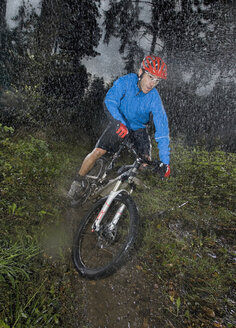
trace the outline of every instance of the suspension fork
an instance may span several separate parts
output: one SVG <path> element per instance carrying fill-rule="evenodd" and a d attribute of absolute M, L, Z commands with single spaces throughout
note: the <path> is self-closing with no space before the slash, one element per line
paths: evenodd
<path fill-rule="evenodd" d="M 102 220 L 109 208 L 111 204 L 114 199 L 120 192 L 120 190 L 118 191 L 119 188 L 122 183 L 122 181 L 120 180 L 118 180 L 115 185 L 114 189 L 112 190 L 104 204 L 95 221 L 92 227 L 92 231 L 99 231 L 100 227 L 100 224 Z M 126 205 L 122 204 L 117 211 L 111 223 L 110 222 L 110 227 L 111 229 L 114 228 L 118 221 L 124 210 L 125 206 Z"/>
<path fill-rule="evenodd" d="M 122 204 L 117 211 L 114 217 L 109 225 L 109 230 L 112 231 L 114 229 L 118 222 L 126 206 L 124 205 L 126 204 Z"/>
<path fill-rule="evenodd" d="M 125 204 L 122 204 L 117 211 L 114 217 L 109 225 L 109 230 L 113 231 L 112 230 L 114 229 L 118 222 L 126 206 Z M 132 187 L 128 194 L 130 194 L 128 195 L 132 194 L 133 190 L 133 187 Z"/>

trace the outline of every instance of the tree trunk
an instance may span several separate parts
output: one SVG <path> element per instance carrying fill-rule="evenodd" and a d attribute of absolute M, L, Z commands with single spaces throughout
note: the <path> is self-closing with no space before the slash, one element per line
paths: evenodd
<path fill-rule="evenodd" d="M 3 26 L 4 28 L 6 24 L 5 16 L 6 14 L 6 0 L 1 0 L 0 5 L 0 26 L 1 30 Z"/>
<path fill-rule="evenodd" d="M 4 44 L 3 46 L 3 37 L 2 33 L 6 26 L 6 18 L 5 20 L 6 12 L 6 0 L 1 0 L 0 5 L 0 48 L 3 48 Z"/>

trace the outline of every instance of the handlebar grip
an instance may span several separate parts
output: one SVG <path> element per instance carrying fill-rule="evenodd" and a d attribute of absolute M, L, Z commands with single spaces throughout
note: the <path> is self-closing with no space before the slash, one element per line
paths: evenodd
<path fill-rule="evenodd" d="M 164 166 L 163 162 L 157 160 L 151 161 L 147 159 L 143 158 L 145 159 L 141 159 L 141 161 L 145 164 L 147 164 L 147 166 L 145 166 L 145 170 L 151 171 L 151 172 L 160 174 L 161 176 L 163 173 Z"/>

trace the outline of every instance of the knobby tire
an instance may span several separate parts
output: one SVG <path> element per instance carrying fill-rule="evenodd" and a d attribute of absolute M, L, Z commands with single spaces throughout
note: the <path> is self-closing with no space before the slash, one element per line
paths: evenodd
<path fill-rule="evenodd" d="M 97 201 L 89 212 L 82 220 L 76 232 L 72 249 L 72 253 L 73 261 L 78 272 L 84 277 L 92 279 L 96 279 L 109 276 L 117 271 L 127 259 L 133 247 L 138 231 L 139 217 L 136 205 L 130 195 L 124 193 L 116 196 L 103 219 L 101 225 L 101 229 L 103 233 L 92 232 L 92 226 L 107 197 L 101 199 Z M 106 235 L 106 228 L 113 217 L 117 210 L 122 204 L 125 204 L 125 209 L 119 221 L 111 239 L 110 235 Z"/>

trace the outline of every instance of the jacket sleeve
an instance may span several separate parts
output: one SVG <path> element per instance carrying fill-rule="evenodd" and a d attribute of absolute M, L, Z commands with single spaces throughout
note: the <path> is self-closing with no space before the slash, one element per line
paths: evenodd
<path fill-rule="evenodd" d="M 127 125 L 126 121 L 121 112 L 120 114 L 119 108 L 126 91 L 126 88 L 125 77 L 122 77 L 117 80 L 114 83 L 107 93 L 105 98 L 104 105 L 105 109 L 108 111 L 107 116 L 111 119 L 110 115 L 117 121 L 121 122 L 125 125 Z"/>
<path fill-rule="evenodd" d="M 159 155 L 160 161 L 161 161 L 165 164 L 169 164 L 170 160 L 170 155 L 169 138 L 169 134 L 168 121 L 167 116 L 162 103 L 160 99 L 159 100 L 155 106 L 153 112 L 152 110 L 153 115 L 153 119 L 155 127 L 155 139 L 157 143 L 159 151 Z"/>

